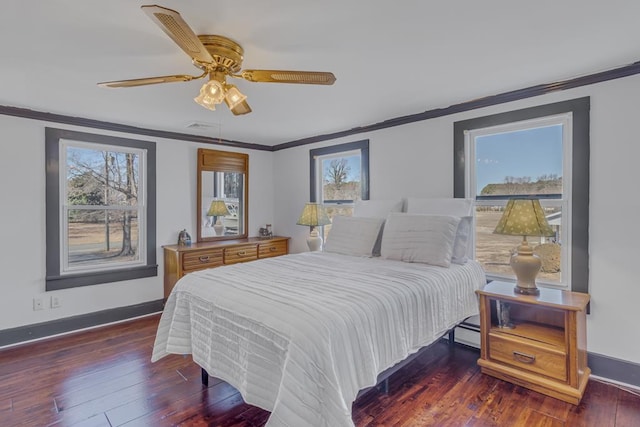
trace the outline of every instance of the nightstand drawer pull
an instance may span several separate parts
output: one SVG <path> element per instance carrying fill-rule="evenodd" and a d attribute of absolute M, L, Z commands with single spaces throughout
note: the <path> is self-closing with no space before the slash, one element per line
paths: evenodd
<path fill-rule="evenodd" d="M 207 262 L 211 259 L 210 258 L 209 256 L 200 256 L 199 258 L 200 262 L 206 263 Z"/>
<path fill-rule="evenodd" d="M 274 252 L 278 249 L 274 246 L 273 246 L 268 249 L 272 252 Z"/>
<path fill-rule="evenodd" d="M 246 255 L 246 251 L 238 251 L 237 254 L 239 256 L 244 256 Z"/>
<path fill-rule="evenodd" d="M 515 360 L 521 363 L 529 364 L 533 364 L 535 362 L 536 356 L 523 353 L 517 351 L 513 351 L 513 356 Z"/>

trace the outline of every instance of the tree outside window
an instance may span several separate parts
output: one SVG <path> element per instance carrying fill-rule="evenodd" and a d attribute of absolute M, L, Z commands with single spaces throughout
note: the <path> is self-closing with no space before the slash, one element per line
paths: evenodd
<path fill-rule="evenodd" d="M 151 142 L 47 128 L 46 134 L 47 185 L 47 290 L 52 290 L 152 276 L 157 275 L 155 252 L 155 144 Z"/>
<path fill-rule="evenodd" d="M 348 216 L 352 215 L 354 203 L 358 200 L 367 200 L 369 196 L 369 155 L 368 140 L 354 142 L 310 150 L 310 162 L 311 188 L 310 201 L 324 204 L 330 218 L 337 215 L 343 215 Z M 330 229 L 330 225 L 324 227 L 324 233 L 325 239 Z"/>
<path fill-rule="evenodd" d="M 65 213 L 67 234 L 65 257 L 67 261 L 65 271 L 72 271 L 76 269 L 90 269 L 111 264 L 144 262 L 144 253 L 140 254 L 140 240 L 144 237 L 138 228 L 138 219 L 143 206 L 138 203 L 138 197 L 140 182 L 141 152 L 129 152 L 92 149 L 77 143 L 64 141 L 62 145 L 66 159 L 66 202 L 63 207 Z"/>

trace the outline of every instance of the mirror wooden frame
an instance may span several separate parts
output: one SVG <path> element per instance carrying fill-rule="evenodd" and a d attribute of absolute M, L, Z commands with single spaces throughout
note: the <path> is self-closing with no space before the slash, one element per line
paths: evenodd
<path fill-rule="evenodd" d="M 249 158 L 248 154 L 199 148 L 197 155 L 197 242 L 216 241 L 248 238 L 248 216 L 249 211 L 248 194 L 249 170 Z M 242 173 L 244 176 L 243 183 L 242 198 L 240 210 L 242 217 L 238 219 L 243 223 L 242 233 L 233 235 L 213 236 L 203 236 L 203 172 L 223 172 Z"/>

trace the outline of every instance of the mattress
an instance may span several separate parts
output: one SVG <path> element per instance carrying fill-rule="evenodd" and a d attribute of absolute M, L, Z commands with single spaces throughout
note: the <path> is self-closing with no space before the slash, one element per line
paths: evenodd
<path fill-rule="evenodd" d="M 156 361 L 168 354 L 192 354 L 194 361 L 210 373 L 237 388 L 246 402 L 271 412 L 267 426 L 353 426 L 351 406 L 359 390 L 374 385 L 378 374 L 441 337 L 445 332 L 466 318 L 479 313 L 476 292 L 486 281 L 481 265 L 473 261 L 447 268 L 415 263 L 314 252 L 283 256 L 190 273 L 179 280 L 167 300 L 158 328 L 151 361 Z"/>

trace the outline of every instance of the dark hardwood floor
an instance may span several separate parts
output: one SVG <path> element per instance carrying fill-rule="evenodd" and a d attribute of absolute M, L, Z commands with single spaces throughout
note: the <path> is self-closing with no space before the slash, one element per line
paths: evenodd
<path fill-rule="evenodd" d="M 208 389 L 200 384 L 200 369 L 188 357 L 173 355 L 151 364 L 150 356 L 159 316 L 155 315 L 128 322 L 11 348 L 0 351 L 0 426 L 173 426 L 263 426 L 269 413 L 245 404 L 235 389 L 223 382 L 211 379 Z M 476 364 L 479 351 L 461 346 L 450 349 L 446 343 L 440 342 L 390 379 L 389 395 L 374 390 L 360 397 L 353 405 L 353 418 L 358 426 L 640 426 L 640 397 L 637 392 L 591 380 L 580 406 L 575 406 L 481 374 Z"/>

